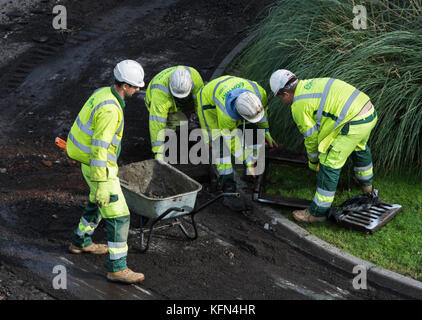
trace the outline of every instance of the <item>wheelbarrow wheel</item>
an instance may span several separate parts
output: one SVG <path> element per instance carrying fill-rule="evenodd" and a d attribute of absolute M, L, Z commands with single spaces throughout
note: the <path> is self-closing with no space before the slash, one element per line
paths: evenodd
<path fill-rule="evenodd" d="M 197 239 L 198 235 L 198 232 L 195 220 L 194 219 L 194 215 L 190 215 L 191 219 L 191 224 L 194 230 L 193 233 L 189 233 L 184 226 L 181 221 L 178 221 L 178 225 L 180 229 L 183 233 L 189 240 L 193 240 Z"/>
<path fill-rule="evenodd" d="M 144 236 L 144 227 L 147 226 L 143 223 L 143 219 L 145 219 L 145 217 L 140 217 L 141 221 L 140 226 L 140 252 L 143 253 L 147 251 L 149 247 L 149 244 L 151 239 L 155 224 L 157 223 L 166 217 L 170 212 L 174 211 L 183 212 L 184 210 L 183 208 L 174 207 L 170 208 L 169 208 L 163 213 L 158 217 L 154 219 L 147 219 L 151 221 L 150 225 L 148 226 L 149 230 L 148 239 L 145 245 Z"/>

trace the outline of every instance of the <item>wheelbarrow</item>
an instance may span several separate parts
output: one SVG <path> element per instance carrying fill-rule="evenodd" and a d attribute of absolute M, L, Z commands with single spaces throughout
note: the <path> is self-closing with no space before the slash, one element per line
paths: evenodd
<path fill-rule="evenodd" d="M 198 205 L 196 201 L 197 194 L 202 190 L 202 185 L 184 173 L 170 165 L 162 161 L 153 159 L 134 163 L 124 166 L 119 169 L 120 184 L 128 206 L 131 211 L 140 216 L 140 252 L 144 253 L 148 250 L 152 237 L 153 231 L 174 226 L 178 226 L 185 236 L 190 240 L 195 240 L 198 236 L 197 226 L 195 220 L 195 215 L 203 209 L 221 198 L 229 196 L 240 197 L 239 193 L 221 193 L 205 203 Z M 189 233 L 183 225 L 180 219 L 189 215 L 193 229 L 193 233 Z M 165 225 L 157 225 L 160 221 L 169 219 L 171 222 Z M 148 233 L 148 237 L 145 242 L 145 234 Z M 147 223 L 150 223 L 149 227 L 145 227 Z"/>

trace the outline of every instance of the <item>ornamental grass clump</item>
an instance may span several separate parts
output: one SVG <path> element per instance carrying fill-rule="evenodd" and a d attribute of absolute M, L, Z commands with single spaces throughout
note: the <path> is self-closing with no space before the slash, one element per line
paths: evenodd
<path fill-rule="evenodd" d="M 418 173 L 422 173 L 422 7 L 422 0 L 398 0 L 394 1 L 378 0 L 367 1 L 335 0 L 279 0 L 269 9 L 267 17 L 251 30 L 252 41 L 239 58 L 238 63 L 242 76 L 258 81 L 270 92 L 269 79 L 273 71 L 281 68 L 291 70 L 301 79 L 321 77 L 333 77 L 348 82 L 369 95 L 377 111 L 379 119 L 369 142 L 376 165 L 387 169 L 418 168 Z M 303 151 L 303 137 L 295 127 L 289 107 L 283 104 L 281 100 L 272 98 L 270 102 L 270 125 L 276 139 L 291 151 Z M 366 8 L 367 18 L 366 29 L 356 29 L 353 24 L 357 14 L 352 11 L 358 4 Z"/>

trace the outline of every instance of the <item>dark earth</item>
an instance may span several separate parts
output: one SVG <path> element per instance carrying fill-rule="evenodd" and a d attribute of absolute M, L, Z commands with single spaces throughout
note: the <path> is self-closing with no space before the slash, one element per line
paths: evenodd
<path fill-rule="evenodd" d="M 258 299 L 406 299 L 389 289 L 369 285 L 368 290 L 354 290 L 352 286 L 353 273 L 342 272 L 293 246 L 267 217 L 253 211 L 242 213 L 231 212 L 218 201 L 196 215 L 200 235 L 196 241 L 188 241 L 177 228 L 167 228 L 155 234 L 148 251 L 144 254 L 139 252 L 139 216 L 132 214 L 129 242 L 128 267 L 145 274 L 146 280 L 138 286 L 127 286 L 106 282 L 105 256 L 73 255 L 66 251 L 88 198 L 88 188 L 82 176 L 79 164 L 71 160 L 53 143 L 56 135 L 64 139 L 84 102 L 95 89 L 112 84 L 112 70 L 115 64 L 124 59 L 135 59 L 144 66 L 146 84 L 156 73 L 169 66 L 183 64 L 196 68 L 207 81 L 221 61 L 247 34 L 247 30 L 262 17 L 261 11 L 272 1 L 195 0 L 149 1 L 35 1 L 28 15 L 21 12 L 18 4 L 12 13 L 1 12 L 0 38 L 7 36 L 7 43 L 32 43 L 32 47 L 14 56 L 1 66 L 0 119 L 0 300 L 85 299 Z M 152 158 L 148 127 L 148 116 L 141 93 L 128 101 L 125 110 L 125 129 L 119 166 Z M 207 169 L 187 165 L 182 169 L 203 185 L 197 201 L 203 203 L 213 197 Z M 67 7 L 68 31 L 59 33 L 52 28 L 52 9 L 58 3 Z M 58 265 L 66 266 L 67 273 L 67 290 L 54 290 L 52 283 L 54 277 L 53 268 Z M 105 226 L 101 223 L 93 237 L 94 241 L 105 243 Z M 263 228 L 267 222 L 272 228 Z"/>

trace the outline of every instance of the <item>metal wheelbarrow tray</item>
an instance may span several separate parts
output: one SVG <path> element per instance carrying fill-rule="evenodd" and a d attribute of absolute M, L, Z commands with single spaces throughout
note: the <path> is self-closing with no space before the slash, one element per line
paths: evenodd
<path fill-rule="evenodd" d="M 202 185 L 179 170 L 168 164 L 162 161 L 153 159 L 134 163 L 124 166 L 119 169 L 119 176 L 122 189 L 124 195 L 129 209 L 140 216 L 141 227 L 141 252 L 147 252 L 152 235 L 153 230 L 164 228 L 177 225 L 188 239 L 193 240 L 197 238 L 198 234 L 196 223 L 194 219 L 194 215 L 205 207 L 224 196 L 240 196 L 236 193 L 222 193 L 199 207 L 195 208 L 197 194 L 201 191 Z M 194 230 L 193 234 L 189 234 L 178 217 L 190 215 L 192 225 Z M 154 227 L 159 221 L 172 218 L 172 222 L 163 226 Z M 149 228 L 145 230 L 144 217 L 150 224 Z M 144 242 L 144 233 L 149 233 L 146 245 Z"/>

